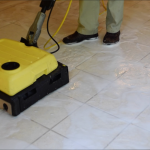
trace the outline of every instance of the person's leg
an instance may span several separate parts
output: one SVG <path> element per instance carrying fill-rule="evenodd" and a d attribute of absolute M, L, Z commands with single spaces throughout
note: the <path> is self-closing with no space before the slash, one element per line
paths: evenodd
<path fill-rule="evenodd" d="M 121 25 L 123 18 L 123 14 L 124 0 L 109 0 L 107 6 L 107 11 L 106 24 L 106 28 L 107 32 L 104 38 L 103 42 L 106 44 L 111 44 L 119 42 L 120 30 Z"/>
<path fill-rule="evenodd" d="M 115 33 L 119 31 L 120 29 L 123 18 L 123 14 L 124 0 L 109 0 L 107 6 L 107 11 L 106 24 L 106 28 L 107 32 L 111 33 Z"/>
<path fill-rule="evenodd" d="M 78 27 L 76 32 L 71 35 L 70 35 L 63 39 L 63 42 L 66 44 L 70 44 L 81 43 L 82 41 L 89 40 L 94 40 L 98 38 L 98 28 L 99 24 L 98 21 L 100 5 L 100 0 L 79 0 L 79 12 Z"/>
<path fill-rule="evenodd" d="M 77 30 L 78 33 L 86 35 L 90 35 L 98 33 L 98 29 L 99 23 L 98 21 L 100 8 L 100 0 L 79 0 L 79 17 L 78 22 L 79 24 Z"/>

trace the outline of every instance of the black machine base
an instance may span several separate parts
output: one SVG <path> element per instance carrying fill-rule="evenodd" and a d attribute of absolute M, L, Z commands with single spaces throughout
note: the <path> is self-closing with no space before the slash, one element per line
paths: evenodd
<path fill-rule="evenodd" d="M 10 114 L 13 116 L 17 116 L 18 115 L 32 105 L 45 96 L 50 93 L 56 90 L 69 82 L 68 69 L 68 67 L 58 62 L 58 68 L 52 72 L 50 74 L 41 76 L 35 83 L 13 96 L 10 96 L 0 91 L 0 108 L 4 109 L 5 110 Z"/>

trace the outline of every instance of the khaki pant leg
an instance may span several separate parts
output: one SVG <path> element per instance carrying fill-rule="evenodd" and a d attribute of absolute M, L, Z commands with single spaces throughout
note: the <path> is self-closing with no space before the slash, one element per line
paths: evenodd
<path fill-rule="evenodd" d="M 98 33 L 98 28 L 99 24 L 98 20 L 99 16 L 100 4 L 100 0 L 79 0 L 79 21 L 78 19 L 79 24 L 77 30 L 80 33 L 85 35 L 89 35 Z"/>
<path fill-rule="evenodd" d="M 107 32 L 111 33 L 115 33 L 119 31 L 120 29 L 123 18 L 123 14 L 124 0 L 109 0 L 107 6 L 107 11 L 106 24 L 106 28 Z"/>

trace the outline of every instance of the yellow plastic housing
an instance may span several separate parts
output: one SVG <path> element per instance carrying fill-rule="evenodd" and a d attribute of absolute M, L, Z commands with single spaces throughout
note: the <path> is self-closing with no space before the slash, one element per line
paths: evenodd
<path fill-rule="evenodd" d="M 7 39 L 0 39 L 0 86 L 0 90 L 5 93 L 11 96 L 12 96 L 24 89 L 32 84 L 40 77 L 45 74 L 46 75 L 53 71 L 54 70 L 58 67 L 58 65 L 57 61 L 53 55 L 49 53 L 35 47 L 31 46 L 27 46 L 23 43 Z M 19 63 L 19 67 L 15 69 L 11 70 L 7 69 L 10 68 L 9 64 L 14 64 L 11 62 L 14 62 Z M 6 68 L 2 66 L 7 66 Z"/>

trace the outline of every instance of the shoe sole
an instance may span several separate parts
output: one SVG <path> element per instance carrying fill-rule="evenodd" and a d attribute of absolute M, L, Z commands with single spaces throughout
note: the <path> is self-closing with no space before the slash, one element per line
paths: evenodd
<path fill-rule="evenodd" d="M 103 42 L 104 45 L 108 45 L 109 46 L 114 45 L 120 42 L 118 41 L 115 43 L 105 43 Z"/>
<path fill-rule="evenodd" d="M 79 45 L 85 42 L 90 41 L 94 41 L 98 40 L 98 37 L 93 38 L 87 39 L 86 39 L 80 42 L 68 43 L 63 43 L 70 46 L 73 45 Z"/>

